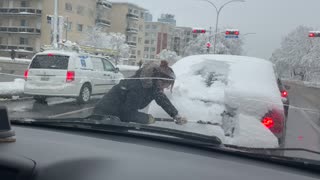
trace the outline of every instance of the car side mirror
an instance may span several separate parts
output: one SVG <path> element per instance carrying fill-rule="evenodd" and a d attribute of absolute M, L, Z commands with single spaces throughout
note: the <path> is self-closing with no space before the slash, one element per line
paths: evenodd
<path fill-rule="evenodd" d="M 117 66 L 114 70 L 115 73 L 119 73 L 120 71 L 120 70 Z"/>

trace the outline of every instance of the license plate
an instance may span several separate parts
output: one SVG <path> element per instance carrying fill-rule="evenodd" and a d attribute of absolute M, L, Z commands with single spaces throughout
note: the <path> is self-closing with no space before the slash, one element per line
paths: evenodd
<path fill-rule="evenodd" d="M 50 78 L 45 76 L 46 77 L 41 77 L 41 81 L 49 81 Z"/>

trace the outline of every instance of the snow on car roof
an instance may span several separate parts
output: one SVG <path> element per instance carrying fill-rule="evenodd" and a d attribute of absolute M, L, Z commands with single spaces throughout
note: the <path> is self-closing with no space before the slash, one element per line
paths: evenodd
<path fill-rule="evenodd" d="M 55 50 L 46 50 L 46 51 L 35 54 L 38 55 L 42 55 L 53 54 L 60 55 L 71 56 L 75 56 L 79 55 L 79 53 L 71 51 Z"/>

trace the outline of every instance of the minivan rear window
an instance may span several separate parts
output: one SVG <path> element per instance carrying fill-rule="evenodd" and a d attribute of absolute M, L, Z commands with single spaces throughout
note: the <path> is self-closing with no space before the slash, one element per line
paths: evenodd
<path fill-rule="evenodd" d="M 33 60 L 30 66 L 30 68 L 37 69 L 68 69 L 69 56 L 55 55 L 37 55 Z"/>

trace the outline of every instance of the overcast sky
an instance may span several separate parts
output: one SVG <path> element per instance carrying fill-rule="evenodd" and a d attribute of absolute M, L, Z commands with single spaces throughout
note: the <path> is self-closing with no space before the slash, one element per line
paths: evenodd
<path fill-rule="evenodd" d="M 230 26 L 239 29 L 242 34 L 255 32 L 257 35 L 249 35 L 245 37 L 245 49 L 246 55 L 263 58 L 267 59 L 271 57 L 273 51 L 280 46 L 281 40 L 287 33 L 300 25 L 304 25 L 312 27 L 316 29 L 320 28 L 320 0 L 247 0 L 243 3 L 237 2 L 227 5 L 221 12 L 219 23 L 219 27 Z M 176 15 L 177 25 L 179 26 L 202 27 L 207 28 L 215 25 L 216 13 L 213 7 L 209 4 L 200 0 L 116 0 L 110 0 L 114 2 L 131 2 L 147 9 L 153 14 L 155 21 L 159 17 L 161 13 L 170 13 Z M 212 0 L 218 7 L 229 0 Z"/>

